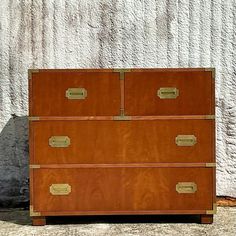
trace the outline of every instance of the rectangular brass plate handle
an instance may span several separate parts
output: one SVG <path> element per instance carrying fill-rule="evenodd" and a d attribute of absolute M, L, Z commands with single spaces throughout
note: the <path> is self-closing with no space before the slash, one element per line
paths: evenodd
<path fill-rule="evenodd" d="M 52 184 L 50 187 L 50 193 L 53 195 L 69 195 L 71 191 L 71 186 L 68 184 Z"/>
<path fill-rule="evenodd" d="M 161 99 L 174 99 L 178 97 L 179 95 L 179 90 L 177 88 L 173 87 L 166 87 L 164 88 L 160 88 L 157 92 L 157 96 Z"/>
<path fill-rule="evenodd" d="M 66 97 L 69 99 L 85 99 L 87 96 L 87 90 L 84 88 L 68 88 L 66 91 Z"/>
<path fill-rule="evenodd" d="M 176 184 L 176 191 L 179 193 L 195 193 L 197 191 L 197 187 L 196 183 L 192 182 L 178 182 L 180 183 Z"/>
<path fill-rule="evenodd" d="M 49 145 L 52 147 L 68 147 L 70 144 L 70 138 L 67 136 L 53 136 L 49 138 Z"/>
<path fill-rule="evenodd" d="M 176 145 L 179 146 L 194 146 L 197 142 L 197 138 L 193 135 L 178 135 L 175 139 Z"/>

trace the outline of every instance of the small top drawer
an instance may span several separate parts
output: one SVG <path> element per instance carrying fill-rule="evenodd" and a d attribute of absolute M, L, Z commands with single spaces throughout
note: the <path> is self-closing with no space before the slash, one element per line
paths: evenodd
<path fill-rule="evenodd" d="M 118 115 L 120 111 L 120 90 L 119 73 L 109 73 L 109 70 L 85 70 L 44 70 L 32 71 L 29 75 L 29 84 L 30 92 L 29 96 L 30 110 L 30 116 L 108 116 Z"/>
<path fill-rule="evenodd" d="M 125 113 L 130 116 L 161 115 L 209 115 L 214 114 L 214 71 L 210 69 L 169 69 L 151 70 L 145 69 L 147 70 L 133 70 L 130 72 L 125 74 Z"/>

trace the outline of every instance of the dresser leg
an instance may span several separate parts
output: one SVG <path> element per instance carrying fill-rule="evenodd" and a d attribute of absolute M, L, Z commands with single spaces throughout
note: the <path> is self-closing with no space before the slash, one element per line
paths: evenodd
<path fill-rule="evenodd" d="M 200 223 L 203 224 L 212 224 L 213 222 L 213 215 L 200 215 Z"/>
<path fill-rule="evenodd" d="M 42 216 L 38 217 L 32 217 L 32 225 L 35 226 L 42 226 L 46 225 L 46 218 Z"/>

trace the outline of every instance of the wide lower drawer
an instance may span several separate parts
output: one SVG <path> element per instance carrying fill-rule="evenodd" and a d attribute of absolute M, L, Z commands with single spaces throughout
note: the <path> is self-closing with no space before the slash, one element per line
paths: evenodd
<path fill-rule="evenodd" d="M 93 214 L 130 213 L 134 212 L 139 213 L 156 213 L 160 212 L 167 213 L 195 213 L 198 211 L 202 213 L 206 210 L 212 210 L 214 199 L 214 189 L 213 168 L 115 168 L 95 168 L 47 169 L 33 169 L 31 173 L 31 204 L 34 212 L 38 212 L 42 215 L 86 214 Z"/>
<path fill-rule="evenodd" d="M 193 162 L 215 162 L 214 151 L 214 120 L 151 120 L 147 121 L 143 120 L 138 121 L 32 121 L 30 124 L 30 142 L 31 164 L 45 164 L 80 163 L 84 164 L 95 163 L 127 163 L 180 162 L 190 163 Z"/>

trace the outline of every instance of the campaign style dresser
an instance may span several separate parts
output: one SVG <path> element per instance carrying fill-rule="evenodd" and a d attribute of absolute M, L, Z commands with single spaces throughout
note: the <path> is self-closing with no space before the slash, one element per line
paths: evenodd
<path fill-rule="evenodd" d="M 214 85 L 215 73 L 213 68 L 201 68 L 189 69 L 49 69 L 29 70 L 29 136 L 30 158 L 30 215 L 32 219 L 33 225 L 46 225 L 46 217 L 53 216 L 81 215 L 172 214 L 199 215 L 199 223 L 213 223 L 213 215 L 216 211 L 215 174 L 215 122 Z"/>

